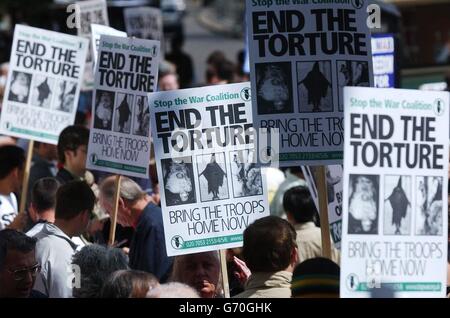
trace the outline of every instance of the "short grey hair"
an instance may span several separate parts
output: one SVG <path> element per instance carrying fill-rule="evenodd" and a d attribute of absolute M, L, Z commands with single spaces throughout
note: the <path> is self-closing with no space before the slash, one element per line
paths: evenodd
<path fill-rule="evenodd" d="M 200 298 L 200 297 L 196 290 L 188 285 L 177 282 L 170 282 L 165 284 L 161 284 L 160 286 L 150 290 L 147 294 L 147 298 Z"/>
<path fill-rule="evenodd" d="M 76 298 L 99 298 L 104 284 L 110 274 L 118 270 L 128 269 L 128 257 L 119 249 L 115 248 L 111 248 L 96 244 L 88 245 L 83 248 L 73 256 L 72 264 L 80 267 L 81 281 L 80 288 L 73 287 L 73 296 Z"/>
<path fill-rule="evenodd" d="M 120 184 L 120 197 L 129 202 L 134 202 L 145 197 L 146 194 L 136 182 L 131 179 L 127 177 L 122 176 Z M 110 177 L 105 179 L 101 186 L 100 190 L 102 195 L 109 201 L 113 201 L 115 190 L 115 177 Z"/>

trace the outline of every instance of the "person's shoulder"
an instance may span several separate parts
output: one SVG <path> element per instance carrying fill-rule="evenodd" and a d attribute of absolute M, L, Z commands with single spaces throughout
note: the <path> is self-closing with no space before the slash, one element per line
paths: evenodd
<path fill-rule="evenodd" d="M 141 235 L 144 233 L 147 233 L 156 229 L 163 229 L 163 224 L 162 211 L 160 207 L 151 203 L 146 206 L 138 223 L 136 230 L 136 234 Z"/>
<path fill-rule="evenodd" d="M 44 298 L 48 298 L 48 296 L 36 290 L 31 290 L 29 297 L 30 298 L 40 298 L 40 299 Z"/>

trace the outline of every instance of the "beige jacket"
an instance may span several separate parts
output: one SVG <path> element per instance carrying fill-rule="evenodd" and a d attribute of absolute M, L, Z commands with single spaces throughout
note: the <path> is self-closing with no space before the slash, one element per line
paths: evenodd
<path fill-rule="evenodd" d="M 320 228 L 316 227 L 313 222 L 309 222 L 305 223 L 301 223 L 294 225 L 297 234 L 297 238 L 296 240 L 298 247 L 299 263 L 312 258 L 318 257 L 322 257 L 322 251 L 321 232 Z M 338 264 L 340 264 L 340 253 L 336 248 L 332 247 L 332 260 Z"/>
<path fill-rule="evenodd" d="M 263 272 L 252 273 L 247 282 L 245 286 L 245 291 L 233 297 L 234 298 L 291 298 L 291 288 L 292 273 L 285 271 L 280 271 L 275 273 L 271 272 L 267 273 Z"/>

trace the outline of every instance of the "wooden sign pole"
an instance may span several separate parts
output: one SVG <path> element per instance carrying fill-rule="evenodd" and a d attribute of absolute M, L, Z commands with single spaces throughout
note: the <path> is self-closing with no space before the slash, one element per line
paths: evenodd
<path fill-rule="evenodd" d="M 113 209 L 111 217 L 110 229 L 108 245 L 111 246 L 114 244 L 115 240 L 115 236 L 117 220 L 118 206 L 120 195 L 120 191 L 121 175 L 117 175 L 115 181 L 115 189 L 114 196 Z"/>
<path fill-rule="evenodd" d="M 222 282 L 224 293 L 225 298 L 230 298 L 230 294 L 228 276 L 227 267 L 226 254 L 226 250 L 220 250 L 220 260 L 221 266 Z"/>
<path fill-rule="evenodd" d="M 321 229 L 322 249 L 322 253 L 325 258 L 331 259 L 331 240 L 329 224 L 328 211 L 328 196 L 326 174 L 326 166 L 320 166 L 317 170 L 317 188 L 319 204 L 320 224 Z"/>
<path fill-rule="evenodd" d="M 26 210 L 26 205 L 28 193 L 28 187 L 30 171 L 32 158 L 33 154 L 34 142 L 33 140 L 29 140 L 27 154 L 24 171 L 22 184 L 21 201 L 20 199 L 19 213 L 24 213 Z"/>

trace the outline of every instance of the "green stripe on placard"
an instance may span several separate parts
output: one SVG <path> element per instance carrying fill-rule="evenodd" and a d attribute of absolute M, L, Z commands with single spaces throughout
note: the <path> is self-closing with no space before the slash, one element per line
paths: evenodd
<path fill-rule="evenodd" d="M 36 137 L 42 138 L 55 140 L 57 141 L 59 136 L 46 133 L 33 131 L 31 130 L 14 127 L 12 127 L 9 129 L 11 132 L 23 134 Z"/>
<path fill-rule="evenodd" d="M 279 157 L 279 161 L 304 160 L 329 160 L 336 159 L 340 160 L 343 159 L 343 152 L 341 151 L 337 151 L 335 152 L 308 152 L 286 153 L 280 153 Z"/>
<path fill-rule="evenodd" d="M 442 288 L 442 284 L 439 282 L 406 282 L 404 283 L 382 283 L 383 287 L 385 286 L 396 292 L 439 292 Z M 354 291 L 361 292 L 367 292 L 377 288 L 375 284 L 370 284 L 363 282 L 365 283 L 359 283 L 358 288 Z"/>
<path fill-rule="evenodd" d="M 142 167 L 135 166 L 121 163 L 113 162 L 105 160 L 96 160 L 94 164 L 95 166 L 102 167 L 112 168 L 114 169 L 132 172 L 145 174 L 146 173 L 146 169 Z"/>
<path fill-rule="evenodd" d="M 242 242 L 243 240 L 243 235 L 241 234 L 237 234 L 239 235 L 234 235 L 218 237 L 204 239 L 200 239 L 188 241 L 185 241 L 182 246 L 181 249 L 185 249 L 202 247 L 214 245 L 228 244 L 229 243 Z"/>

